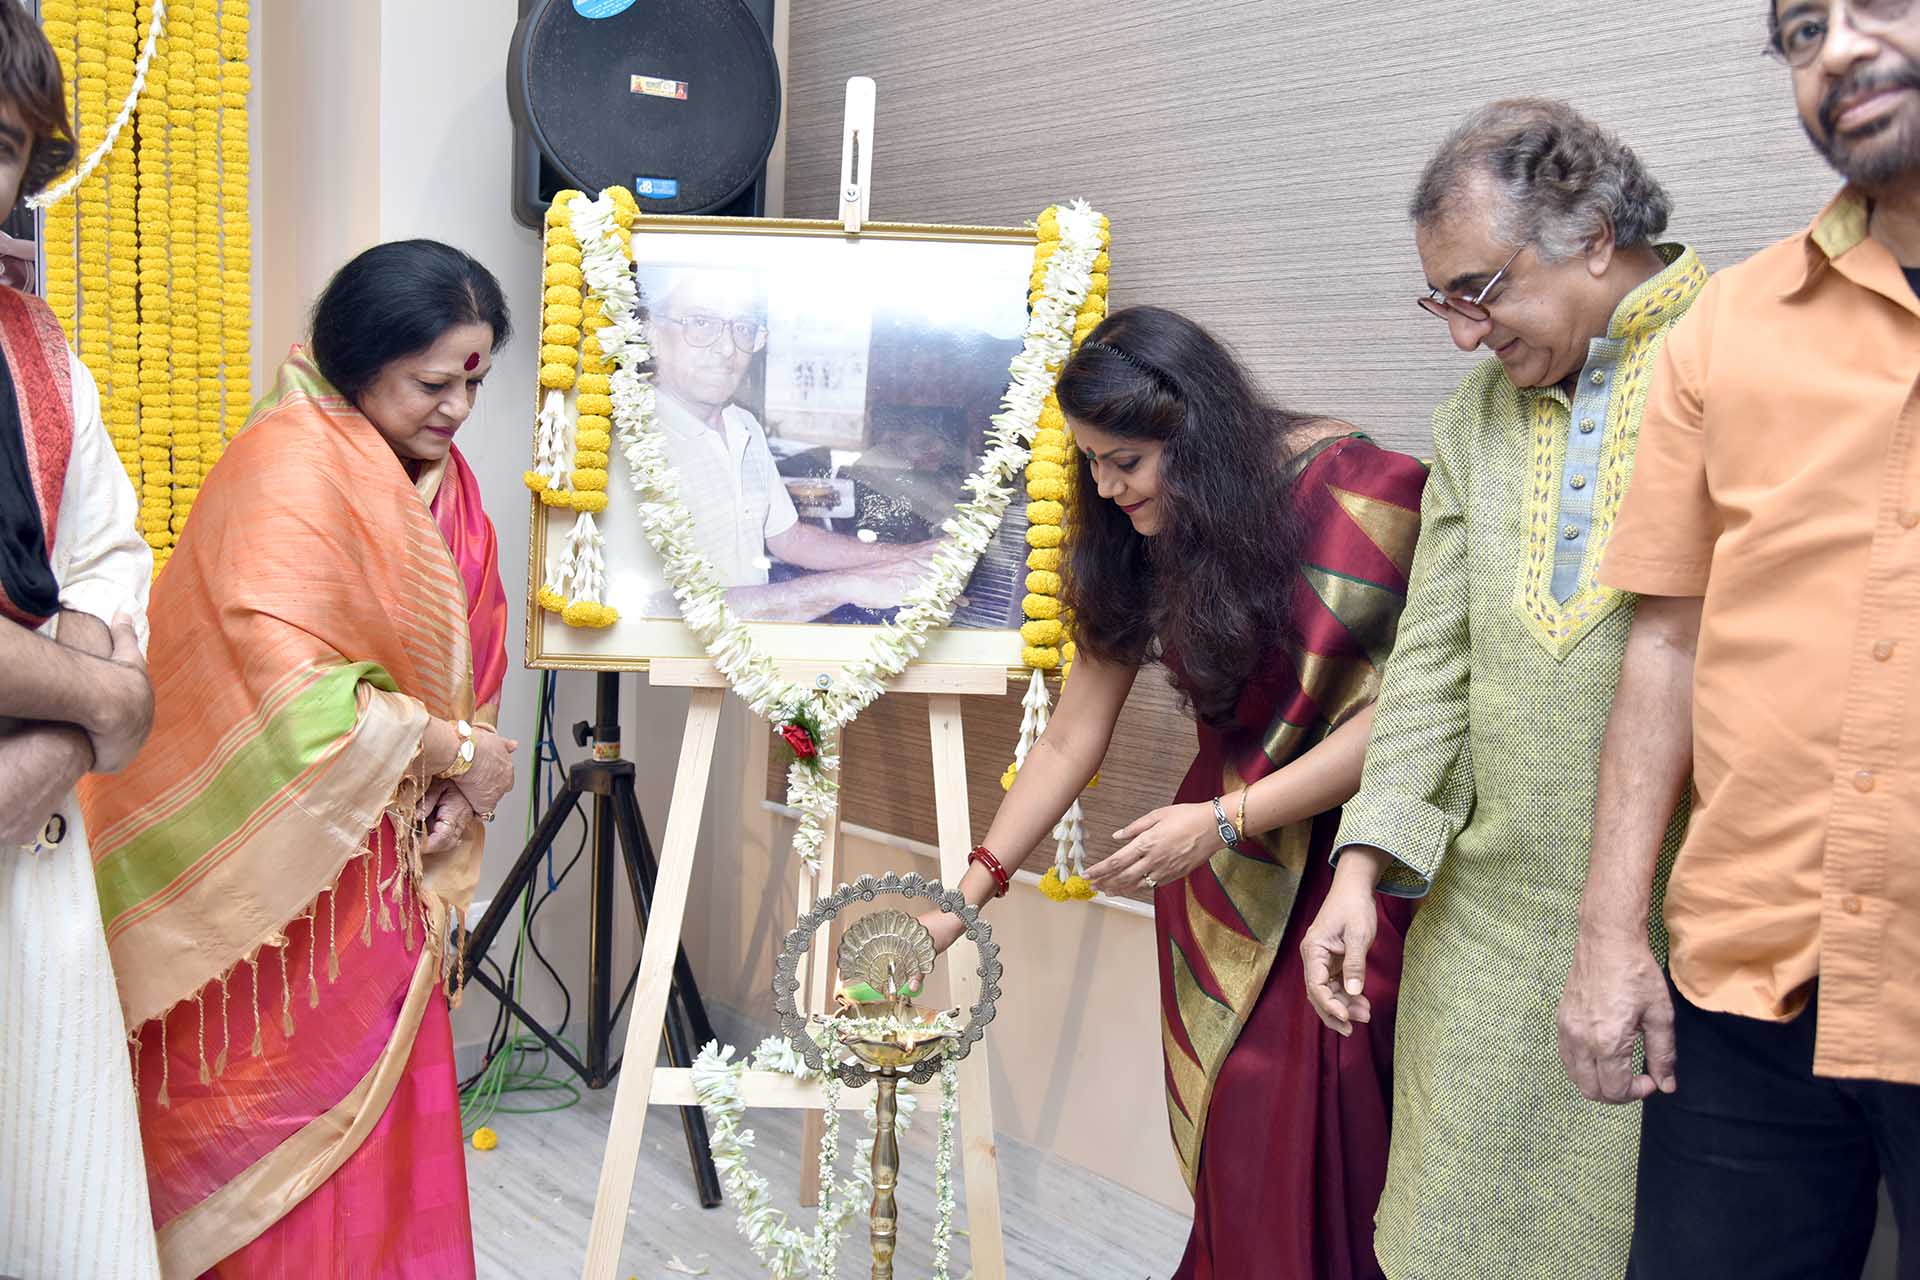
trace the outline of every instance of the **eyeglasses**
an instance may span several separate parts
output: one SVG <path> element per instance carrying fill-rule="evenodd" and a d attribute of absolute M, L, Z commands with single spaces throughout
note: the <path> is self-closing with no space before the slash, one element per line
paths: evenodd
<path fill-rule="evenodd" d="M 765 347 L 768 335 L 767 325 L 755 319 L 728 319 L 707 315 L 695 315 L 687 317 L 659 316 L 658 321 L 679 326 L 688 345 L 698 348 L 713 347 L 723 332 L 727 333 L 735 351 L 748 354 L 757 353 Z"/>
<path fill-rule="evenodd" d="M 1436 288 L 1430 289 L 1427 295 L 1416 300 L 1422 309 L 1440 319 L 1449 321 L 1454 314 L 1477 323 L 1486 322 L 1491 317 L 1486 305 L 1487 299 L 1525 248 L 1524 244 L 1517 249 L 1472 298 L 1451 298 Z"/>
<path fill-rule="evenodd" d="M 1793 69 L 1802 69 L 1815 61 L 1823 49 L 1829 33 L 1834 9 L 1843 9 L 1849 24 L 1862 35 L 1883 35 L 1891 26 L 1907 16 L 1913 0 L 1840 0 L 1836 3 L 1816 3 L 1811 0 L 1793 0 L 1780 18 L 1769 51 Z"/>

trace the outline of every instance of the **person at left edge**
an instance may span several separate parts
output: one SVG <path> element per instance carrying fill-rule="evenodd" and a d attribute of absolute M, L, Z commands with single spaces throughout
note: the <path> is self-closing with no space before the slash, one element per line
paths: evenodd
<path fill-rule="evenodd" d="M 93 378 L 70 350 L 51 310 L 37 299 L 0 284 L 0 1275 L 154 1277 L 159 1274 L 122 1020 L 93 878 L 88 833 L 70 792 L 84 773 L 117 768 L 132 756 L 147 735 L 153 704 L 139 644 L 153 563 L 137 530 L 137 498 L 111 446 Z M 63 78 L 53 49 L 22 5 L 0 2 L 0 210 L 13 207 L 17 192 L 41 190 L 74 155 Z"/>
<path fill-rule="evenodd" d="M 152 665 L 158 715 L 155 737 L 122 778 L 86 790 L 101 902 L 136 1054 L 139 1101 L 162 1268 L 172 1277 L 472 1277 L 474 1262 L 445 972 L 451 914 L 469 903 L 480 864 L 481 826 L 512 781 L 511 742 L 491 730 L 506 669 L 506 599 L 476 478 L 454 443 L 510 324 L 498 281 L 464 252 L 418 239 L 369 248 L 335 274 L 314 308 L 311 352 L 293 349 L 269 393 L 210 473 L 154 593 Z"/>

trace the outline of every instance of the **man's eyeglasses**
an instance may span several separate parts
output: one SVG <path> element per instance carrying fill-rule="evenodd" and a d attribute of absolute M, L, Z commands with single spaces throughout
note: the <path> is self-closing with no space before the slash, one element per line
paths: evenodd
<path fill-rule="evenodd" d="M 658 321 L 679 326 L 686 342 L 696 348 L 713 347 L 723 332 L 727 333 L 735 350 L 744 353 L 757 353 L 765 347 L 768 335 L 767 325 L 755 319 L 728 319 L 707 315 L 695 315 L 686 317 L 659 316 Z"/>
<path fill-rule="evenodd" d="M 1839 0 L 1835 3 L 1791 0 L 1778 21 L 1770 52 L 1796 70 L 1810 65 L 1821 53 L 1831 28 L 1834 8 L 1844 9 L 1847 21 L 1858 32 L 1865 35 L 1882 35 L 1895 23 L 1908 16 L 1913 0 Z"/>
<path fill-rule="evenodd" d="M 1491 317 L 1486 305 L 1489 297 L 1526 246 L 1522 244 L 1472 298 L 1452 298 L 1436 288 L 1430 289 L 1427 295 L 1417 299 L 1418 305 L 1427 312 L 1443 320 L 1450 320 L 1454 314 L 1477 323 L 1483 323 Z"/>

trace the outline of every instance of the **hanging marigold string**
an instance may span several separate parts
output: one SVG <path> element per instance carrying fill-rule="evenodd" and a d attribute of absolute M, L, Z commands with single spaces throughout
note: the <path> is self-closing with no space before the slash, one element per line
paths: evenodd
<path fill-rule="evenodd" d="M 1066 537 L 1066 512 L 1073 502 L 1078 474 L 1070 428 L 1055 394 L 1049 393 L 1041 409 L 1026 475 L 1028 529 L 1027 592 L 1023 601 L 1022 660 L 1032 673 L 1023 703 L 1023 719 L 1013 761 L 1002 774 L 1002 787 L 1010 789 L 1032 746 L 1046 727 L 1051 704 L 1045 674 L 1058 670 L 1063 683 L 1070 673 L 1074 649 L 1070 634 L 1070 620 L 1061 598 Z M 1090 899 L 1096 894 L 1084 871 L 1084 816 L 1077 798 L 1055 828 L 1055 864 L 1040 878 L 1040 891 L 1051 900 Z M 1075 317 L 1072 347 L 1076 350 L 1104 318 L 1108 311 L 1110 226 L 1103 216 L 1099 228 L 1100 251 L 1093 261 L 1089 287 Z M 1057 208 L 1048 208 L 1036 222 L 1035 266 L 1030 282 L 1030 303 L 1037 303 L 1047 266 L 1060 244 Z"/>
<path fill-rule="evenodd" d="M 248 21 L 248 0 L 100 0 L 81 11 L 74 0 L 46 0 L 43 25 L 67 76 L 81 165 L 33 201 L 45 210 L 46 298 L 99 386 L 103 419 L 140 498 L 140 530 L 163 565 L 228 434 L 243 422 L 251 401 L 251 283 Z"/>
<path fill-rule="evenodd" d="M 200 300 L 197 243 L 198 190 L 196 163 L 193 41 L 204 0 L 173 0 L 170 30 L 164 44 L 168 98 L 168 202 L 172 212 L 169 267 L 172 275 L 172 461 L 173 481 L 169 518 L 170 543 L 176 542 L 201 481 L 198 391 L 200 356 L 195 306 L 181 305 L 182 299 Z"/>
<path fill-rule="evenodd" d="M 535 466 L 523 476 L 545 505 L 570 508 L 580 513 L 536 596 L 541 606 L 576 627 L 603 628 L 618 620 L 618 610 L 607 603 L 603 537 L 593 516 L 606 509 L 612 422 L 611 376 L 615 369 L 597 335 L 611 323 L 604 313 L 605 299 L 594 291 L 583 270 L 586 250 L 574 220 L 585 199 L 577 191 L 558 192 L 547 215 L 544 253 L 540 385 L 543 404 L 537 419 Z M 638 213 L 637 202 L 623 187 L 611 191 L 613 218 L 605 234 L 618 244 L 623 260 L 631 260 L 631 226 Z"/>
<path fill-rule="evenodd" d="M 108 223 L 102 244 L 106 257 L 108 288 L 109 365 L 104 369 L 90 365 L 96 376 L 105 375 L 102 391 L 103 415 L 124 468 L 138 486 L 142 464 L 139 413 L 139 244 L 134 131 L 122 130 L 104 164 L 104 178 L 108 191 Z M 109 103 L 123 103 L 132 91 L 141 36 L 136 10 L 139 0 L 110 0 L 107 16 L 107 95 Z"/>
<path fill-rule="evenodd" d="M 168 264 L 171 217 L 167 187 L 168 98 L 171 88 L 170 78 L 157 64 L 150 72 L 136 109 L 136 144 L 139 287 L 138 302 L 139 418 L 141 470 L 136 482 L 141 494 L 141 528 L 160 570 L 172 543 L 171 520 L 173 498 L 171 360 L 171 277 Z"/>
<path fill-rule="evenodd" d="M 218 127 L 220 115 L 220 44 L 214 0 L 193 0 L 194 16 L 192 55 L 194 122 L 195 242 L 196 297 L 196 349 L 200 363 L 195 421 L 201 479 L 218 458 L 224 435 L 222 387 L 224 296 L 220 245 L 221 223 Z M 185 512 L 177 513 L 184 523 Z"/>
<path fill-rule="evenodd" d="M 221 291 L 223 369 L 224 429 L 211 462 L 217 460 L 219 444 L 239 431 L 252 407 L 251 378 L 251 288 L 252 254 L 250 190 L 250 136 L 247 98 L 251 85 L 248 57 L 250 27 L 249 0 L 222 0 L 218 36 L 220 97 L 219 140 L 221 191 Z"/>

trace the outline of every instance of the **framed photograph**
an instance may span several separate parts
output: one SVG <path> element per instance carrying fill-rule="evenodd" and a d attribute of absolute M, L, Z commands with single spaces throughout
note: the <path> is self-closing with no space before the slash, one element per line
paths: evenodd
<path fill-rule="evenodd" d="M 769 653 L 786 660 L 833 659 L 863 651 L 859 632 L 888 621 L 923 574 L 947 519 L 976 467 L 1023 341 L 1035 239 L 1032 230 L 870 224 L 852 238 L 837 223 L 663 217 L 641 219 L 635 230 L 636 282 L 651 349 L 657 418 L 700 544 L 742 618 L 755 624 Z M 597 517 L 605 536 L 609 599 L 621 620 L 603 631 L 577 629 L 530 605 L 529 664 L 549 667 L 639 668 L 654 658 L 699 655 L 641 527 L 629 478 L 615 441 L 607 510 Z M 1023 494 L 980 561 L 948 629 L 929 645 L 923 662 L 1018 667 L 1026 550 Z M 530 599 L 575 516 L 534 502 Z"/>

